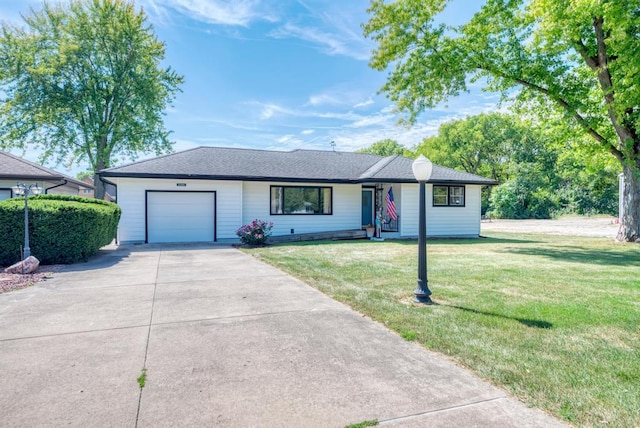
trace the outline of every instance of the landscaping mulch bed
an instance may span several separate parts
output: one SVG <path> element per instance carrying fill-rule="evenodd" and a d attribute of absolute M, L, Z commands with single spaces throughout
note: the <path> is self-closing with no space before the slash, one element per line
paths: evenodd
<path fill-rule="evenodd" d="M 60 265 L 47 265 L 45 266 L 40 266 L 35 272 L 28 274 L 9 274 L 3 272 L 4 268 L 0 268 L 0 293 L 3 293 L 18 289 L 25 288 L 51 277 L 52 273 L 59 271 L 62 266 Z"/>

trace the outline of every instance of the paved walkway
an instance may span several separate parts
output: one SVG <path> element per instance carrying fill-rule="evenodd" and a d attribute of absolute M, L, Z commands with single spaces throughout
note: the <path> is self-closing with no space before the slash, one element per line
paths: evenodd
<path fill-rule="evenodd" d="M 551 427 L 564 425 L 538 410 L 531 409 L 444 358 L 411 343 L 299 281 L 230 247 L 141 246 L 109 250 L 87 263 L 70 266 L 46 282 L 0 296 L 0 423 L 5 427 L 69 426 L 82 427 L 206 427 L 339 427 L 377 418 L 382 426 L 420 427 L 481 426 Z M 145 386 L 141 389 L 137 383 L 146 366 Z"/>

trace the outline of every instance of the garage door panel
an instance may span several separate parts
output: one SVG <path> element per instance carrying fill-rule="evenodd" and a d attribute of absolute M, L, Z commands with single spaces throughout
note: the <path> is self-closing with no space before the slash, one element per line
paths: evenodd
<path fill-rule="evenodd" d="M 147 241 L 151 243 L 172 242 L 211 242 L 215 240 L 215 192 L 162 192 L 148 191 L 147 196 Z"/>

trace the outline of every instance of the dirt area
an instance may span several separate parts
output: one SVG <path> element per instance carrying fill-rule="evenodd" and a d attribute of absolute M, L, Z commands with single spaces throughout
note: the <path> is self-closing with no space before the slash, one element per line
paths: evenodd
<path fill-rule="evenodd" d="M 481 224 L 481 233 L 494 232 L 498 232 L 542 234 L 577 236 L 605 237 L 614 239 L 618 230 L 617 218 L 611 217 L 602 217 L 567 217 L 558 219 L 542 220 L 505 220 L 499 219 L 483 220 Z"/>
<path fill-rule="evenodd" d="M 3 272 L 4 268 L 0 268 L 0 293 L 11 291 L 17 289 L 28 287 L 38 282 L 45 280 L 50 277 L 51 277 L 52 273 L 57 271 L 62 267 L 59 265 L 52 265 L 48 266 L 40 266 L 34 273 L 22 275 L 20 274 L 8 274 Z"/>

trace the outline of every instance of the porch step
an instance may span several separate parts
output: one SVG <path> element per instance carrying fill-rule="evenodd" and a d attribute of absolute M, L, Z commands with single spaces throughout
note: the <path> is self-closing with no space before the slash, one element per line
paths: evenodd
<path fill-rule="evenodd" d="M 358 229 L 359 230 L 350 230 L 334 231 L 320 232 L 297 234 L 274 236 L 270 237 L 269 242 L 274 244 L 281 243 L 304 241 L 323 240 L 340 240 L 361 239 L 366 238 L 366 231 Z"/>

